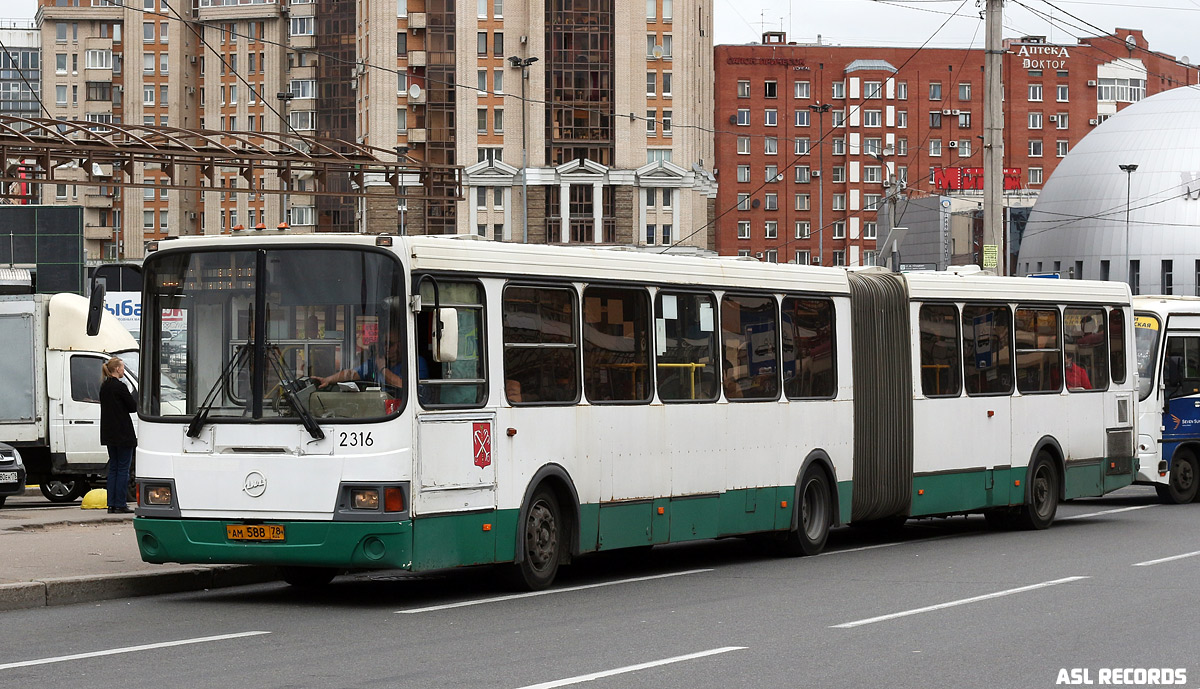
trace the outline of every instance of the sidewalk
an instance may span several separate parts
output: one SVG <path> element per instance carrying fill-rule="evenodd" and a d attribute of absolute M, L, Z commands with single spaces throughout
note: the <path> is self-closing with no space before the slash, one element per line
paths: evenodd
<path fill-rule="evenodd" d="M 49 503 L 36 488 L 27 491 L 26 496 L 10 496 L 0 511 L 0 610 L 70 604 L 115 598 L 225 587 L 277 580 L 275 568 L 246 566 L 155 565 L 142 562 L 137 547 L 131 514 L 108 514 L 105 509 L 82 509 L 79 501 L 63 504 Z"/>

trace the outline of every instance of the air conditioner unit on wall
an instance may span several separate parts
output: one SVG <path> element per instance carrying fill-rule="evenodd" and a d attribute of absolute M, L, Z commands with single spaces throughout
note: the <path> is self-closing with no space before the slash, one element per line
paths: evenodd
<path fill-rule="evenodd" d="M 952 115 L 957 116 L 961 114 L 961 111 L 957 109 L 953 110 L 951 112 Z"/>
<path fill-rule="evenodd" d="M 1090 125 L 1094 126 L 1099 124 L 1099 120 L 1097 119 L 1089 119 L 1089 125 Z"/>
<path fill-rule="evenodd" d="M 942 110 L 942 114 L 947 116 L 953 114 L 953 111 L 949 109 L 944 109 L 946 110 Z"/>
<path fill-rule="evenodd" d="M 1092 87 L 1096 87 L 1097 85 L 1097 81 L 1095 80 L 1088 80 L 1087 82 L 1087 86 Z"/>
<path fill-rule="evenodd" d="M 958 146 L 958 141 L 956 140 L 952 140 L 947 142 L 947 144 L 949 148 L 957 148 Z"/>
<path fill-rule="evenodd" d="M 1048 117 L 1048 121 L 1052 123 L 1056 123 L 1058 121 L 1058 117 L 1055 115 L 1051 115 Z"/>

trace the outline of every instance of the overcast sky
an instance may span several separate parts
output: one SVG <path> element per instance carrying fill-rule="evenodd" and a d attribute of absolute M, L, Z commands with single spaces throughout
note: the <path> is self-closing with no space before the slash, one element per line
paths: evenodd
<path fill-rule="evenodd" d="M 823 41 L 843 45 L 895 45 L 917 47 L 932 37 L 928 45 L 938 47 L 983 46 L 984 30 L 976 0 L 745 0 L 715 0 L 715 43 L 743 43 L 760 40 L 764 22 L 768 30 L 784 29 L 792 40 L 811 43 L 819 34 Z M 1110 31 L 1117 27 L 1143 29 L 1152 49 L 1200 63 L 1200 0 L 1143 0 L 1141 5 L 1132 0 L 1006 0 L 1004 36 L 1043 35 L 1058 43 L 1073 43 L 1081 36 Z M 0 18 L 32 18 L 36 10 L 36 0 L 0 0 Z M 692 0 L 675 0 L 676 14 Z M 1037 16 L 1034 11 L 1053 18 L 1052 22 Z M 949 23 L 939 31 L 938 27 L 949 18 Z"/>
<path fill-rule="evenodd" d="M 985 36 L 984 23 L 980 16 L 982 0 L 841 0 L 715 0 L 715 43 L 743 43 L 760 40 L 764 22 L 767 30 L 783 29 L 793 41 L 814 42 L 819 34 L 823 42 L 841 45 L 883 45 L 917 47 L 928 41 L 931 47 L 983 46 Z M 1152 49 L 1179 57 L 1188 56 L 1193 64 L 1200 61 L 1200 0 L 1125 0 L 1007 0 L 1004 4 L 1004 38 L 1039 34 L 1056 43 L 1074 44 L 1079 37 L 1111 32 L 1117 27 L 1142 29 Z M 687 0 L 675 0 L 675 7 L 686 4 Z"/>

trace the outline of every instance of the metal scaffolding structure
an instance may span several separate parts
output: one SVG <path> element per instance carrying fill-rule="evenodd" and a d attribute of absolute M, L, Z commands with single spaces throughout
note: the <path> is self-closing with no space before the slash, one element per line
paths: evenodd
<path fill-rule="evenodd" d="M 238 193 L 365 197 L 376 193 L 367 190 L 377 182 L 391 186 L 398 200 L 452 201 L 462 199 L 461 166 L 431 164 L 410 159 L 405 148 L 385 149 L 336 139 L 261 132 L 227 132 L 144 125 L 87 122 L 0 116 L 0 198 L 25 198 L 16 185 L 48 183 Z M 137 164 L 164 172 L 170 183 L 164 184 L 142 181 Z M 296 189 L 292 181 L 296 175 L 312 179 L 312 188 Z M 349 190 L 335 187 L 329 182 L 341 174 L 350 180 Z M 266 185 L 266 172 L 278 176 L 279 185 Z M 236 172 L 232 185 L 224 184 L 223 172 Z"/>

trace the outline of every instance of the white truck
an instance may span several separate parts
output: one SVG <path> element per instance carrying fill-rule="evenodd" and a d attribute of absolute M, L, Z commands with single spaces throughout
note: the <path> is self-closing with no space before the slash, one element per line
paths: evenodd
<path fill-rule="evenodd" d="M 126 360 L 129 372 L 137 371 L 137 342 L 112 314 L 104 313 L 96 336 L 86 335 L 89 300 L 76 294 L 0 296 L 0 379 L 5 381 L 5 390 L 0 396 L 0 442 L 16 447 L 24 460 L 28 484 L 39 483 L 46 498 L 56 502 L 75 500 L 106 474 L 107 453 L 99 438 L 101 366 L 113 354 Z"/>

